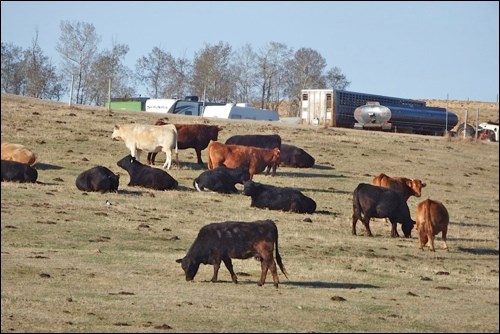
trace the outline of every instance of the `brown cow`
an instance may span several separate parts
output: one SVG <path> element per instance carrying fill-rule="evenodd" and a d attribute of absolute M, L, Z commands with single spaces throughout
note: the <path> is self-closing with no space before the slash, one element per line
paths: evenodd
<path fill-rule="evenodd" d="M 223 128 L 215 125 L 197 124 L 175 124 L 178 134 L 177 141 L 178 149 L 184 150 L 182 149 L 194 148 L 196 152 L 198 164 L 203 164 L 201 157 L 201 151 L 207 148 L 210 142 L 211 141 L 218 141 L 218 134 Z M 148 153 L 148 158 L 147 160 L 148 164 L 154 165 L 155 158 L 157 153 L 152 153 Z M 161 119 L 154 124 L 157 125 L 164 125 L 169 124 Z"/>
<path fill-rule="evenodd" d="M 1 144 L 1 160 L 8 160 L 15 161 L 26 164 L 32 167 L 36 165 L 37 161 L 37 155 L 32 151 L 23 145 L 13 143 L 5 142 Z"/>
<path fill-rule="evenodd" d="M 416 221 L 416 228 L 419 234 L 419 247 L 421 251 L 429 240 L 430 251 L 435 251 L 434 244 L 434 236 L 441 232 L 442 232 L 442 239 L 444 243 L 443 249 L 449 250 L 446 242 L 449 219 L 448 211 L 442 203 L 435 200 L 427 199 L 417 204 Z"/>
<path fill-rule="evenodd" d="M 218 142 L 211 142 L 208 147 L 208 168 L 213 169 L 221 166 L 225 166 L 229 168 L 246 167 L 249 171 L 250 179 L 252 179 L 254 174 L 262 173 L 268 165 L 273 164 L 279 161 L 280 150 L 278 148 L 268 149 L 239 145 L 228 145 Z"/>
<path fill-rule="evenodd" d="M 410 196 L 420 197 L 422 189 L 427 184 L 418 179 L 411 179 L 404 177 L 390 177 L 383 173 L 374 177 L 371 184 L 377 186 L 379 186 L 387 188 L 392 189 L 400 193 L 406 202 Z"/>

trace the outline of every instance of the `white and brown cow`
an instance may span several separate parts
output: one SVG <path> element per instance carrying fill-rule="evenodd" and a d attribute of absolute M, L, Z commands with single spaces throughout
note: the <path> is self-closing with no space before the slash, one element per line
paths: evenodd
<path fill-rule="evenodd" d="M 430 251 L 435 251 L 434 242 L 434 236 L 441 232 L 442 233 L 443 247 L 444 249 L 448 250 L 447 241 L 446 243 L 449 220 L 449 214 L 445 206 L 440 202 L 435 200 L 427 199 L 417 204 L 416 217 L 416 228 L 419 234 L 419 247 L 422 251 L 427 242 L 429 242 Z"/>
<path fill-rule="evenodd" d="M 112 135 L 112 140 L 123 140 L 126 146 L 130 151 L 131 156 L 139 161 L 140 154 L 142 151 L 151 152 L 158 152 L 162 151 L 166 153 L 166 160 L 162 168 L 170 169 L 172 161 L 172 151 L 175 147 L 176 156 L 178 151 L 177 140 L 177 130 L 175 125 L 171 124 L 159 126 L 146 124 L 124 124 L 120 125 L 115 125 Z"/>
<path fill-rule="evenodd" d="M 36 165 L 37 161 L 37 155 L 32 151 L 23 145 L 14 143 L 5 142 L 1 144 L 1 160 L 8 160 L 15 161 L 26 164 L 32 167 Z"/>

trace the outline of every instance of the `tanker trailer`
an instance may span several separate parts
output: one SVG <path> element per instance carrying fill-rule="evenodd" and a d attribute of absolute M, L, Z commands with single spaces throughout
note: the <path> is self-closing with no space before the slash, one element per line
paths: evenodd
<path fill-rule="evenodd" d="M 356 120 L 358 122 L 354 124 L 354 128 L 370 129 L 391 130 L 391 123 L 388 122 L 391 118 L 391 110 L 387 107 L 383 106 L 378 102 L 368 100 L 366 104 L 358 107 L 354 111 L 354 117 Z"/>

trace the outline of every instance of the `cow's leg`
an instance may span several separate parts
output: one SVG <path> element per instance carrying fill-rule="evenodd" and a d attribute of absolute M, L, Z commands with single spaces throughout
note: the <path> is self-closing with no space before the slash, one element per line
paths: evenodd
<path fill-rule="evenodd" d="M 392 226 L 391 227 L 391 237 L 399 237 L 399 234 L 397 230 L 397 222 L 391 218 L 389 218 L 390 221 Z"/>
<path fill-rule="evenodd" d="M 269 260 L 267 260 L 263 258 L 260 259 L 261 263 L 261 276 L 259 282 L 258 280 L 258 285 L 260 286 L 264 285 L 269 267 Z"/>
<path fill-rule="evenodd" d="M 237 284 L 238 283 L 236 274 L 235 273 L 233 269 L 233 267 L 231 259 L 228 257 L 223 257 L 223 260 L 225 265 L 229 272 L 230 272 L 233 283 Z"/>
<path fill-rule="evenodd" d="M 152 152 L 148 153 L 148 164 L 153 165 L 154 165 L 156 156 L 157 154 L 157 152 Z"/>
<path fill-rule="evenodd" d="M 372 237 L 373 236 L 369 225 L 371 217 L 371 213 L 370 212 L 366 212 L 362 220 L 363 224 L 364 225 L 367 232 L 368 236 Z"/>
<path fill-rule="evenodd" d="M 203 165 L 203 162 L 201 156 L 201 150 L 197 148 L 195 148 L 196 153 L 197 157 L 197 163 L 201 165 Z"/>
<path fill-rule="evenodd" d="M 424 248 L 427 242 L 427 235 L 425 231 L 419 231 L 419 248 L 422 250 L 424 250 Z"/>
<path fill-rule="evenodd" d="M 169 168 L 171 168 L 171 164 L 172 156 L 171 150 L 166 150 L 164 151 L 166 154 L 166 160 L 163 166 L 163 168 L 171 169 Z"/>
<path fill-rule="evenodd" d="M 275 176 L 276 175 L 276 171 L 278 164 L 279 163 L 274 163 L 272 166 L 272 176 Z"/>
<path fill-rule="evenodd" d="M 274 259 L 271 259 L 269 266 L 269 268 L 271 271 L 273 278 L 274 286 L 278 289 L 279 279 L 277 271 L 277 267 L 275 262 Z"/>
<path fill-rule="evenodd" d="M 429 246 L 431 251 L 435 252 L 434 241 L 434 236 L 432 232 L 432 229 L 428 235 L 429 242 Z"/>
<path fill-rule="evenodd" d="M 442 231 L 443 248 L 443 249 L 448 250 L 449 250 L 448 246 L 447 245 L 447 227 L 444 227 Z"/>
<path fill-rule="evenodd" d="M 215 258 L 213 262 L 214 270 L 213 276 L 211 280 L 211 282 L 216 282 L 218 277 L 218 272 L 220 268 L 221 259 L 219 258 Z"/>
<path fill-rule="evenodd" d="M 354 207 L 354 211 L 352 217 L 352 234 L 355 235 L 356 235 L 356 224 L 358 220 L 358 215 L 355 208 Z"/>

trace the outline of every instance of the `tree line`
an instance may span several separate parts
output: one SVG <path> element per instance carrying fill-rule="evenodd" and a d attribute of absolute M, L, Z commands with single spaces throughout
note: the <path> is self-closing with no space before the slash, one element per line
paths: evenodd
<path fill-rule="evenodd" d="M 111 49 L 99 51 L 100 37 L 92 23 L 61 21 L 59 38 L 55 47 L 62 61 L 58 69 L 38 45 L 38 31 L 36 31 L 30 47 L 24 49 L 11 43 L 1 43 L 1 92 L 59 101 L 72 88 L 72 103 L 102 106 L 107 102 L 109 83 L 111 79 L 111 96 L 123 98 L 136 96 L 137 87 L 144 87 L 151 98 L 182 98 L 193 94 L 211 102 L 247 102 L 265 109 L 278 110 L 282 101 L 289 101 L 291 115 L 297 114 L 302 89 L 346 89 L 350 83 L 339 67 L 328 68 L 325 58 L 314 49 L 302 47 L 296 50 L 280 42 L 270 42 L 256 51 L 249 43 L 235 51 L 228 43 L 220 41 L 216 44 L 205 44 L 194 56 L 192 60 L 183 57 L 175 58 L 165 49 L 156 47 L 136 61 L 134 70 L 124 66 L 123 61 L 129 50 L 129 45 L 113 43 Z M 65 84 L 71 79 L 72 85 Z"/>

